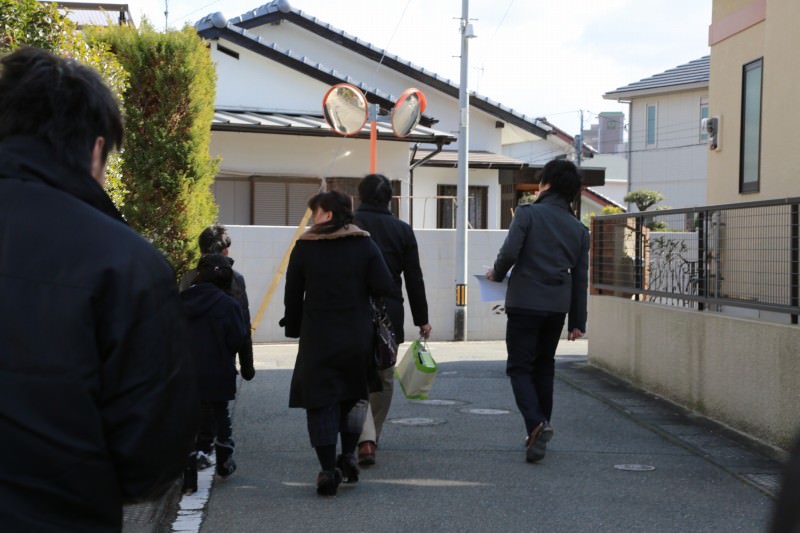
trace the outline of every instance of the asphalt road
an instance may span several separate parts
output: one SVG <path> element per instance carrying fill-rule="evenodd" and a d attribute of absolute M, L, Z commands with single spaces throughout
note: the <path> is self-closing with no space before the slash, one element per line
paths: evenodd
<path fill-rule="evenodd" d="M 544 460 L 533 465 L 524 462 L 524 428 L 504 372 L 504 342 L 430 343 L 441 368 L 429 402 L 407 401 L 396 386 L 394 401 L 381 441 L 375 466 L 363 469 L 360 482 L 352 486 L 342 485 L 336 498 L 317 497 L 314 484 L 319 468 L 307 436 L 304 410 L 288 409 L 288 388 L 296 346 L 289 344 L 256 346 L 257 378 L 242 384 L 234 410 L 234 433 L 239 470 L 227 480 L 215 479 L 202 520 L 201 532 L 463 532 L 764 532 L 774 505 L 770 495 L 777 490 L 779 464 L 774 453 L 717 425 L 639 391 L 586 364 L 587 341 L 560 343 L 553 420 L 555 434 Z"/>

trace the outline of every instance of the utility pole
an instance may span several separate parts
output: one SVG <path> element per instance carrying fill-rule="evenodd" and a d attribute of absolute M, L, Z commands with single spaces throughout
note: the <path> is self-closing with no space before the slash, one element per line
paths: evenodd
<path fill-rule="evenodd" d="M 164 32 L 168 31 L 168 12 L 169 14 L 168 5 L 168 0 L 165 0 L 165 9 L 164 13 L 165 17 L 165 27 Z"/>
<path fill-rule="evenodd" d="M 583 111 L 581 108 L 580 113 L 580 129 L 579 134 L 575 137 L 576 159 L 576 166 L 580 169 L 582 162 L 583 138 L 584 125 L 583 116 Z M 578 194 L 573 203 L 574 210 L 580 220 L 583 187 L 581 186 Z"/>
<path fill-rule="evenodd" d="M 580 127 L 579 134 L 575 137 L 576 159 L 576 166 L 580 167 L 582 160 L 583 134 L 584 127 L 583 116 L 583 109 L 579 110 L 580 114 Z"/>
<path fill-rule="evenodd" d="M 462 14 L 460 22 L 461 40 L 459 101 L 459 117 L 460 127 L 458 139 L 458 174 L 456 216 L 456 244 L 455 265 L 456 299 L 454 337 L 454 341 L 467 341 L 467 268 L 468 246 L 467 232 L 468 218 L 468 185 L 469 119 L 468 72 L 468 38 L 474 37 L 469 20 L 469 0 L 462 0 Z"/>

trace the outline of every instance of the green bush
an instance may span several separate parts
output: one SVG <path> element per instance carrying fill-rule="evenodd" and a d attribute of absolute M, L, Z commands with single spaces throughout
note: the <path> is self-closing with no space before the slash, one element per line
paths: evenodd
<path fill-rule="evenodd" d="M 623 199 L 626 202 L 634 203 L 639 211 L 645 211 L 653 205 L 665 199 L 665 196 L 660 192 L 648 190 L 638 190 L 627 193 Z"/>
<path fill-rule="evenodd" d="M 216 75 L 208 50 L 192 27 L 159 34 L 146 24 L 138 30 L 126 27 L 111 27 L 94 30 L 94 35 L 108 44 L 132 78 L 125 95 L 126 151 L 121 175 L 129 193 L 122 211 L 131 226 L 166 254 L 179 276 L 194 266 L 198 254 L 197 237 L 204 227 L 214 222 L 218 213 L 211 189 L 219 162 L 209 156 L 210 128 L 213 119 Z"/>
<path fill-rule="evenodd" d="M 41 3 L 34 0 L 0 0 L 0 54 L 8 53 L 21 46 L 30 46 L 49 50 L 58 55 L 72 58 L 97 70 L 120 102 L 127 85 L 128 76 L 113 54 L 108 50 L 108 45 L 87 37 L 79 31 L 74 23 L 60 15 L 55 3 Z M 121 154 L 111 154 L 106 169 L 106 191 L 118 208 L 124 204 L 126 191 L 121 178 Z"/>

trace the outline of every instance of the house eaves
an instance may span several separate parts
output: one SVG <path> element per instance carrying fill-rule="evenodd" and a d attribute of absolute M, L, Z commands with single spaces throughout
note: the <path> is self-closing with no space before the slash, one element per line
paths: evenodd
<path fill-rule="evenodd" d="M 196 30 L 201 37 L 210 40 L 216 40 L 223 39 L 264 57 L 275 61 L 328 85 L 334 85 L 338 83 L 348 83 L 357 87 L 363 92 L 368 102 L 378 104 L 383 115 L 387 115 L 397 102 L 397 97 L 373 87 L 368 86 L 363 83 L 335 70 L 314 61 L 305 56 L 301 56 L 288 49 L 283 49 L 275 43 L 270 43 L 240 27 L 230 24 L 221 28 L 214 26 L 208 16 L 196 24 Z M 424 114 L 420 120 L 420 124 L 427 127 L 434 125 L 438 120 Z"/>
<path fill-rule="evenodd" d="M 333 131 L 321 115 L 293 113 L 259 110 L 217 108 L 211 126 L 212 131 L 252 133 L 342 138 Z M 417 125 L 407 137 L 400 138 L 395 135 L 390 125 L 379 121 L 376 126 L 378 140 L 445 145 L 457 140 L 453 135 Z M 369 139 L 370 128 L 366 125 L 358 134 L 350 138 Z"/>
<path fill-rule="evenodd" d="M 521 169 L 529 166 L 526 162 L 507 156 L 486 151 L 470 151 L 468 157 L 468 167 L 474 169 Z M 413 157 L 412 164 L 419 161 L 426 160 L 421 166 L 429 167 L 452 168 L 457 168 L 458 164 L 458 152 L 450 150 L 441 151 L 437 153 L 429 150 L 424 150 L 420 149 L 415 152 Z"/>
<path fill-rule="evenodd" d="M 135 27 L 128 4 L 104 3 L 62 2 L 55 2 L 60 14 L 76 24 L 79 29 L 89 26 L 104 26 L 115 25 Z"/>
<path fill-rule="evenodd" d="M 619 88 L 604 94 L 603 98 L 611 100 L 623 100 L 636 97 L 707 88 L 709 84 L 710 70 L 710 56 L 705 56 L 701 58 Z"/>
<path fill-rule="evenodd" d="M 604 206 L 613 206 L 621 209 L 626 212 L 625 206 L 618 203 L 612 199 L 596 191 L 589 187 L 583 189 L 582 193 L 585 197 L 589 197 L 597 203 Z"/>
<path fill-rule="evenodd" d="M 284 20 L 291 22 L 323 38 L 436 89 L 445 94 L 459 99 L 459 86 L 451 81 L 373 45 L 319 20 L 298 9 L 292 8 L 287 0 L 275 0 L 238 17 L 230 19 L 229 23 L 242 28 L 248 29 L 268 24 L 277 24 Z M 548 132 L 541 128 L 537 121 L 508 107 L 471 91 L 469 95 L 470 105 L 487 113 L 500 120 L 507 122 L 544 139 Z M 200 21 L 198 25 L 211 17 L 210 15 Z"/>

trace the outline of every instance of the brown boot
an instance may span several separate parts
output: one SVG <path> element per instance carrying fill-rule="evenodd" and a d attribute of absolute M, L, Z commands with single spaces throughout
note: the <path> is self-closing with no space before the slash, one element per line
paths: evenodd
<path fill-rule="evenodd" d="M 374 442 L 370 441 L 365 441 L 360 443 L 358 447 L 358 463 L 363 466 L 369 466 L 375 464 L 375 455 L 376 447 Z"/>

